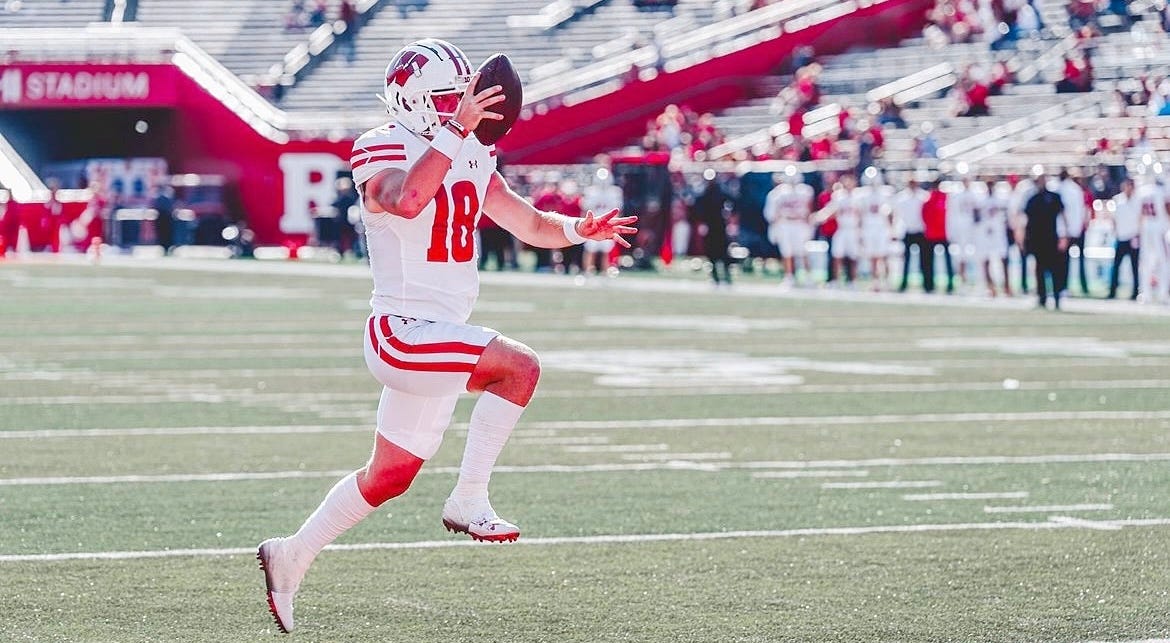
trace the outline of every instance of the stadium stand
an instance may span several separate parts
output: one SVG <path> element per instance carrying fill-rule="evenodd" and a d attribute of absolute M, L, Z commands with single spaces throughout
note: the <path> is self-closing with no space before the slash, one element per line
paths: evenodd
<path fill-rule="evenodd" d="M 600 55 L 627 51 L 638 40 L 630 36 L 630 30 L 645 35 L 661 24 L 665 36 L 711 20 L 713 15 L 708 3 L 697 0 L 682 0 L 672 8 L 636 9 L 630 0 L 610 1 L 573 20 L 546 27 L 536 20 L 550 3 L 546 0 L 489 0 L 472 5 L 454 0 L 433 0 L 420 9 L 404 14 L 392 11 L 381 11 L 364 26 L 357 44 L 355 61 L 349 63 L 337 56 L 330 57 L 287 92 L 281 106 L 291 112 L 330 110 L 341 104 L 365 105 L 382 89 L 379 82 L 390 54 L 407 42 L 424 36 L 439 37 L 459 44 L 473 62 L 481 61 L 497 51 L 505 51 L 528 81 L 560 75 L 595 60 L 595 48 Z M 502 19 L 502 15 L 513 15 L 513 20 Z"/>
<path fill-rule="evenodd" d="M 937 166 L 934 159 L 915 159 L 916 139 L 926 128 L 943 158 L 973 162 L 985 161 L 999 169 L 1017 171 L 1035 163 L 1027 158 L 1001 154 L 1000 142 L 1010 137 L 1014 146 L 1067 127 L 1083 118 L 1100 116 L 1116 85 L 1165 67 L 1170 52 L 1165 33 L 1148 17 L 1148 6 L 1134 3 L 1135 23 L 1131 30 L 1114 20 L 1111 27 L 1086 45 L 1069 29 L 1065 4 L 1056 2 L 1039 3 L 1045 29 L 1007 49 L 993 50 L 986 40 L 948 43 L 942 47 L 922 36 L 905 40 L 898 47 L 855 51 L 822 59 L 815 79 L 821 94 L 818 106 L 804 117 L 806 138 L 838 130 L 837 113 L 850 109 L 854 120 L 874 120 L 878 101 L 889 98 L 901 105 L 900 116 L 908 127 L 885 127 L 882 167 L 894 169 Z M 789 125 L 777 108 L 776 94 L 794 82 L 792 74 L 759 79 L 753 99 L 719 112 L 715 123 L 729 140 L 711 150 L 711 158 L 766 158 L 775 148 L 790 144 Z M 966 73 L 986 77 L 999 65 L 1016 81 L 1006 84 L 999 95 L 988 96 L 989 115 L 959 118 L 955 85 Z M 1057 93 L 1056 83 L 1061 77 L 1063 56 L 1088 46 L 1098 91 L 1070 95 Z M 1074 150 L 1058 146 L 1045 154 L 1046 159 L 1080 160 L 1083 142 Z M 842 140 L 841 145 L 847 153 L 854 143 Z M 1092 119 L 1084 127 L 1093 129 Z"/>
<path fill-rule="evenodd" d="M 287 0 L 255 0 L 247 2 L 237 2 L 230 0 L 140 0 L 137 15 L 138 22 L 146 27 L 178 27 L 188 37 L 230 70 L 246 80 L 253 80 L 273 72 L 273 68 L 280 69 L 286 54 L 307 40 L 312 26 L 286 28 L 290 4 Z M 331 7 L 328 18 L 334 17 Z"/>
<path fill-rule="evenodd" d="M 37 1 L 21 1 L 17 0 L 0 4 L 0 28 L 12 28 L 43 27 L 49 25 L 64 27 L 82 27 L 92 22 L 99 22 L 105 19 L 105 7 L 107 3 L 103 0 L 71 0 L 67 2 L 41 0 Z"/>

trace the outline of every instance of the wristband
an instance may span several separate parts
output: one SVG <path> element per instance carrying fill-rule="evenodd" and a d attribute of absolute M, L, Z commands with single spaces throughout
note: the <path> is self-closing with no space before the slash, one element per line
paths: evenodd
<path fill-rule="evenodd" d="M 576 224 L 580 219 L 570 217 L 565 219 L 563 226 L 563 233 L 567 240 L 573 245 L 578 245 L 585 242 L 586 238 L 580 235 L 576 228 Z"/>
<path fill-rule="evenodd" d="M 453 118 L 447 121 L 446 126 L 450 127 L 460 138 L 466 138 L 469 132 L 462 124 Z"/>
<path fill-rule="evenodd" d="M 458 156 L 463 144 L 463 139 L 450 129 L 445 127 L 440 127 L 433 137 L 430 146 L 437 151 L 452 161 Z"/>

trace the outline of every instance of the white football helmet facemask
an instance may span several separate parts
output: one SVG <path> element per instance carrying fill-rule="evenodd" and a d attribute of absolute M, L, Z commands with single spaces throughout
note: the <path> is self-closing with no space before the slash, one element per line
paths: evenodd
<path fill-rule="evenodd" d="M 462 93 L 470 82 L 473 72 L 465 54 L 452 44 L 439 39 L 428 38 L 408 44 L 396 53 L 386 69 L 383 96 L 378 96 L 386 105 L 390 113 L 402 124 L 417 134 L 431 136 L 440 125 L 440 117 L 451 117 L 454 113 L 438 111 L 432 99 L 435 95 Z"/>

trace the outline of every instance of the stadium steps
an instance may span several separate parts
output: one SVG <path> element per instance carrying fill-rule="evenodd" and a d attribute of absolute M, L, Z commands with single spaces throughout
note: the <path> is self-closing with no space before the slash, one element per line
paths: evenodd
<path fill-rule="evenodd" d="M 269 73 L 274 66 L 279 66 L 289 50 L 308 39 L 309 31 L 285 31 L 284 22 L 291 3 L 286 0 L 251 0 L 247 2 L 232 0 L 140 0 L 137 16 L 139 23 L 145 26 L 172 27 L 181 29 L 185 35 L 218 60 L 228 69 L 247 80 Z"/>
<path fill-rule="evenodd" d="M 82 27 L 93 22 L 103 22 L 105 13 L 105 0 L 71 0 L 67 2 L 56 0 L 31 1 L 0 3 L 0 28 L 53 27 Z"/>
<path fill-rule="evenodd" d="M 292 112 L 315 112 L 336 110 L 337 104 L 377 106 L 372 97 L 382 91 L 381 79 L 390 56 L 405 43 L 424 37 L 439 37 L 459 45 L 475 65 L 497 51 L 506 52 L 526 79 L 536 67 L 556 63 L 543 71 L 550 75 L 571 73 L 573 67 L 594 62 L 594 48 L 620 38 L 627 26 L 649 37 L 655 27 L 675 16 L 690 16 L 695 26 L 714 19 L 709 3 L 699 0 L 681 0 L 673 10 L 638 11 L 629 0 L 614 0 L 560 28 L 548 30 L 509 26 L 503 15 L 532 16 L 538 14 L 549 0 L 483 0 L 472 5 L 460 0 L 432 0 L 423 8 L 410 12 L 406 18 L 393 11 L 382 11 L 364 26 L 356 42 L 356 59 L 351 65 L 335 57 L 324 61 L 287 92 L 281 107 Z M 680 21 L 672 26 L 682 30 L 687 26 Z"/>

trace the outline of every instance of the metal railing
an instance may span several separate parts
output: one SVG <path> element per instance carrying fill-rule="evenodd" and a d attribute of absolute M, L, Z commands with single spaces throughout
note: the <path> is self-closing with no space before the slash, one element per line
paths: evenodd
<path fill-rule="evenodd" d="M 570 75 L 534 83 L 525 90 L 527 107 L 563 96 L 566 103 L 574 102 L 569 96 L 580 93 L 590 93 L 599 86 L 609 87 L 631 72 L 631 68 L 652 71 L 660 63 L 666 71 L 675 71 L 776 37 L 784 33 L 791 33 L 847 15 L 859 9 L 881 4 L 892 0 L 787 0 L 694 30 L 676 41 L 644 46 L 617 56 L 610 60 L 582 67 Z"/>

